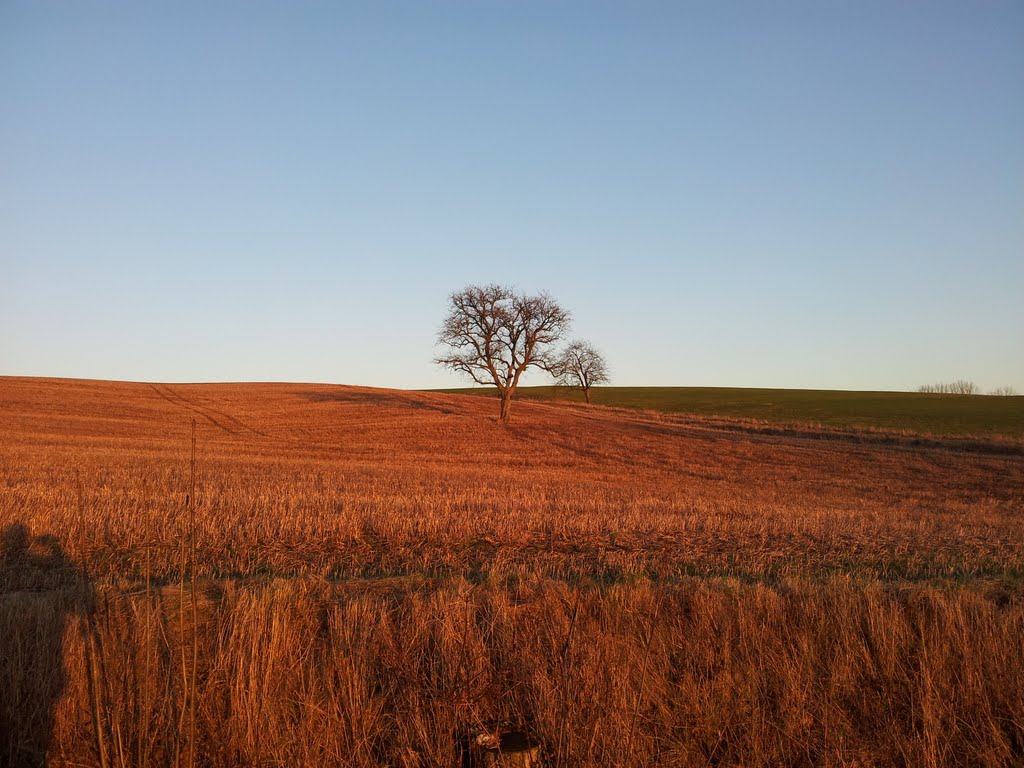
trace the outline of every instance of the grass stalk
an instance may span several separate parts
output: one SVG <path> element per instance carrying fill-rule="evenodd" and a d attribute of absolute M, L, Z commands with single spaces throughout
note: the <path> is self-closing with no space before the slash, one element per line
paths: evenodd
<path fill-rule="evenodd" d="M 190 591 L 192 630 L 192 651 L 189 702 L 189 768 L 195 768 L 196 719 L 196 697 L 198 654 L 198 626 L 196 592 L 196 532 L 195 499 L 196 449 L 196 420 L 192 419 L 189 508 L 190 576 Z"/>
<path fill-rule="evenodd" d="M 626 740 L 625 753 L 628 760 L 631 752 L 635 729 L 644 692 L 645 685 L 652 641 L 664 598 L 664 592 L 659 597 L 653 616 L 647 630 L 638 691 L 629 726 L 628 735 Z"/>

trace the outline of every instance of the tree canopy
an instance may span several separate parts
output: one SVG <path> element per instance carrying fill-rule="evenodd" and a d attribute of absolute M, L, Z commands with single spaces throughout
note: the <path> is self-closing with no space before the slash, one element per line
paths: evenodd
<path fill-rule="evenodd" d="M 469 286 L 448 296 L 448 311 L 438 335 L 438 343 L 446 347 L 446 351 L 434 359 L 437 364 L 463 374 L 479 384 L 495 385 L 501 397 L 501 421 L 509 421 L 511 399 L 524 372 L 532 367 L 548 371 L 554 371 L 558 360 L 553 346 L 563 338 L 571 325 L 571 314 L 546 293 L 528 295 L 506 286 L 492 284 L 484 286 Z"/>

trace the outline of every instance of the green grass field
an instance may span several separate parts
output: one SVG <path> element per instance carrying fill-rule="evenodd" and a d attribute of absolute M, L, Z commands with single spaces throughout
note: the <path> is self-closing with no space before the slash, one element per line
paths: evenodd
<path fill-rule="evenodd" d="M 784 423 L 810 423 L 836 427 L 862 427 L 910 431 L 939 435 L 1001 435 L 1017 438 L 1024 437 L 1024 397 L 969 396 L 913 393 L 778 389 L 682 387 L 603 387 L 592 390 L 593 404 L 715 416 L 756 419 Z M 521 387 L 516 395 L 523 399 L 549 399 L 582 402 L 582 394 L 576 390 L 552 387 Z M 494 394 L 489 388 L 465 388 L 440 391 L 488 396 Z"/>

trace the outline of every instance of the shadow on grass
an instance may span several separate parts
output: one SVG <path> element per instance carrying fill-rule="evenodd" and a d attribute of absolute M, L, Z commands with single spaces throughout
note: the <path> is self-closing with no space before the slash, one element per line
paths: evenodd
<path fill-rule="evenodd" d="M 302 391 L 295 393 L 312 403 L 341 403 L 361 405 L 391 407 L 433 411 L 448 415 L 457 414 L 455 410 L 441 405 L 418 399 L 414 395 L 409 395 L 385 392 L 375 392 L 353 391 L 341 389 L 335 391 Z"/>
<path fill-rule="evenodd" d="M 55 709 L 67 686 L 67 675 L 63 656 L 66 630 L 72 617 L 87 612 L 92 603 L 88 582 L 83 571 L 68 558 L 56 537 L 45 535 L 33 537 L 25 525 L 16 523 L 7 526 L 0 534 L 0 763 L 15 768 L 35 768 L 48 765 L 48 750 L 53 736 Z"/>

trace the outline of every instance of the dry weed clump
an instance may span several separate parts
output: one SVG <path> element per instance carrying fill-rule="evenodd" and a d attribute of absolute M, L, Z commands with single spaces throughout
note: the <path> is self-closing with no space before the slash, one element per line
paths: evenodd
<path fill-rule="evenodd" d="M 488 403 L 472 397 L 308 385 L 148 385 L 7 378 L 0 388 L 0 764 L 68 766 L 465 766 L 474 729 L 516 727 L 540 742 L 547 766 L 830 765 L 1011 765 L 1024 759 L 1024 457 L 1001 443 L 929 442 L 765 432 L 712 419 L 652 419 L 647 414 L 522 402 L 510 427 L 497 424 Z M 190 429 L 197 422 L 195 489 L 191 492 Z"/>

